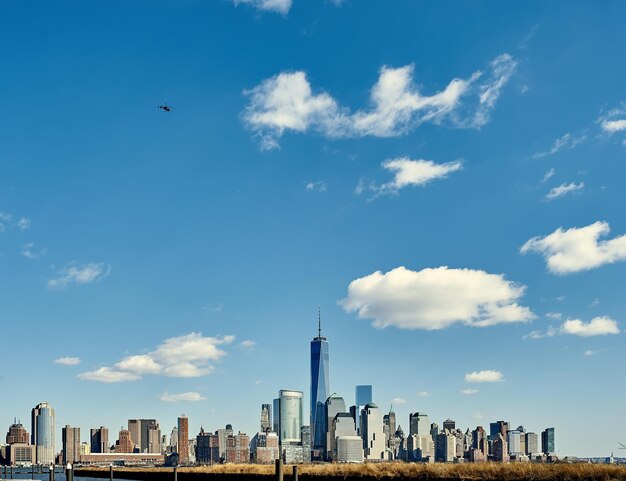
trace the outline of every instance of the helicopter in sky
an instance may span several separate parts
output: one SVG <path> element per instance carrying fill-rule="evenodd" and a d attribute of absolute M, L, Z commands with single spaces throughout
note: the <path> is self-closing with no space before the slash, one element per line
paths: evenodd
<path fill-rule="evenodd" d="M 158 105 L 158 109 L 160 109 L 166 112 L 170 112 L 172 109 L 172 107 L 168 106 L 166 102 L 162 105 Z"/>

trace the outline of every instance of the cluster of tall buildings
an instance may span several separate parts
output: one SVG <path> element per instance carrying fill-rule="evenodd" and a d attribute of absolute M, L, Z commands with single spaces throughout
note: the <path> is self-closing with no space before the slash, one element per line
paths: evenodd
<path fill-rule="evenodd" d="M 170 435 L 163 434 L 156 419 L 128 419 L 127 428 L 121 428 L 114 443 L 109 438 L 109 430 L 103 426 L 90 429 L 88 442 L 81 442 L 80 428 L 67 425 L 62 428 L 62 448 L 60 454 L 55 451 L 55 411 L 49 403 L 43 402 L 32 408 L 31 435 L 17 419 L 10 427 L 4 445 L 0 445 L 0 462 L 13 465 L 28 464 L 45 465 L 55 463 L 148 465 L 206 465 L 222 463 L 251 463 L 269 464 L 280 458 L 287 463 L 332 462 L 347 463 L 398 460 L 409 462 L 549 461 L 555 459 L 555 428 L 547 428 L 539 434 L 527 431 L 522 425 L 513 429 L 507 421 L 490 423 L 488 432 L 481 426 L 463 431 L 449 418 L 440 426 L 422 412 L 409 413 L 407 434 L 398 424 L 393 408 L 385 414 L 373 401 L 372 385 L 355 386 L 354 404 L 348 406 L 342 396 L 331 392 L 329 376 L 330 361 L 328 340 L 322 334 L 320 320 L 318 316 L 318 332 L 310 344 L 310 409 L 305 412 L 303 391 L 282 389 L 272 403 L 261 404 L 259 431 L 251 438 L 245 433 L 235 432 L 230 424 L 211 433 L 201 428 L 197 436 L 189 437 L 189 419 L 184 415 L 180 416 Z"/>

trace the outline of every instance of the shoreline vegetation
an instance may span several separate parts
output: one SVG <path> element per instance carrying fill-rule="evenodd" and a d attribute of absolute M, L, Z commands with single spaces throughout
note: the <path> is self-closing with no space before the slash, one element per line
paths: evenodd
<path fill-rule="evenodd" d="M 409 463 L 367 463 L 363 464 L 344 464 L 298 465 L 298 477 L 318 481 L 342 479 L 346 481 L 363 480 L 397 480 L 408 479 L 431 480 L 503 481 L 604 481 L 615 480 L 626 481 L 626 465 L 614 465 L 578 463 L 574 464 L 562 463 L 550 464 L 508 463 L 427 464 Z M 235 464 L 177 468 L 177 481 L 198 481 L 205 479 L 230 477 L 232 481 L 250 481 L 275 477 L 275 469 L 273 465 Z M 114 467 L 114 479 L 150 481 L 174 481 L 173 468 Z M 109 478 L 109 467 L 77 467 L 74 475 L 102 478 Z M 284 465 L 284 479 L 292 480 L 292 465 Z"/>

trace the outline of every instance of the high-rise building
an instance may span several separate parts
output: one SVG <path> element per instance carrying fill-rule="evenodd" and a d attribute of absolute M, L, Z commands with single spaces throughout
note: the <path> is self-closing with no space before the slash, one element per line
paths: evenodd
<path fill-rule="evenodd" d="M 161 451 L 156 447 L 159 443 L 154 442 L 155 431 L 160 431 L 158 422 L 154 419 L 128 419 L 128 430 L 129 432 L 136 451 L 142 453 L 156 453 Z M 149 442 L 151 437 L 153 442 Z"/>
<path fill-rule="evenodd" d="M 261 409 L 261 432 L 265 432 L 273 430 L 272 429 L 271 414 L 271 408 L 270 404 L 262 404 Z"/>
<path fill-rule="evenodd" d="M 91 444 L 87 442 L 82 442 L 80 445 L 80 456 L 84 456 L 92 454 L 91 453 Z"/>
<path fill-rule="evenodd" d="M 178 428 L 176 425 L 172 430 L 172 431 L 170 435 L 169 452 L 178 452 Z"/>
<path fill-rule="evenodd" d="M 396 416 L 394 410 L 393 412 L 393 407 L 391 407 L 389 413 L 383 416 L 383 423 L 386 428 L 385 432 L 385 436 L 387 447 L 391 447 L 391 440 L 395 434 L 397 428 L 396 425 Z"/>
<path fill-rule="evenodd" d="M 71 463 L 74 464 L 80 459 L 80 427 L 72 427 L 68 425 L 62 428 L 62 454 L 63 464 Z"/>
<path fill-rule="evenodd" d="M 526 443 L 526 450 L 525 454 L 529 455 L 538 454 L 539 452 L 539 438 L 537 434 L 530 432 L 525 433 Z"/>
<path fill-rule="evenodd" d="M 10 426 L 6 436 L 6 444 L 10 445 L 18 443 L 28 445 L 30 444 L 29 434 L 28 433 L 21 423 L 20 424 L 16 419 L 13 424 Z"/>
<path fill-rule="evenodd" d="M 409 435 L 429 435 L 431 431 L 431 426 L 429 420 L 428 415 L 424 413 L 415 412 L 409 414 Z"/>
<path fill-rule="evenodd" d="M 227 439 L 226 460 L 227 463 L 241 464 L 250 463 L 250 439 L 248 435 L 240 432 L 236 435 L 229 435 Z"/>
<path fill-rule="evenodd" d="M 146 440 L 147 444 L 144 448 L 144 452 L 151 453 L 161 453 L 161 431 L 159 425 L 156 421 L 154 421 L 147 424 L 147 436 Z"/>
<path fill-rule="evenodd" d="M 108 428 L 102 426 L 99 428 L 92 428 L 90 431 L 90 435 L 91 453 L 109 453 L 110 449 L 108 434 Z"/>
<path fill-rule="evenodd" d="M 216 433 L 218 437 L 219 457 L 223 460 L 227 459 L 226 458 L 227 440 L 229 436 L 234 434 L 233 429 L 231 424 L 226 424 L 225 428 L 217 429 Z"/>
<path fill-rule="evenodd" d="M 130 435 L 134 448 L 138 450 L 138 452 L 142 452 L 141 439 L 141 419 L 128 419 L 128 431 Z"/>
<path fill-rule="evenodd" d="M 303 393 L 300 391 L 286 390 L 279 390 L 279 409 L 278 414 L 279 420 L 279 429 L 278 433 L 281 446 L 285 444 L 294 443 L 301 443 L 301 427 L 304 425 L 303 420 Z"/>
<path fill-rule="evenodd" d="M 335 436 L 333 429 L 333 422 L 336 416 L 341 413 L 346 414 L 346 406 L 343 397 L 333 394 L 326 400 L 325 407 L 325 413 L 326 423 L 325 421 L 326 430 L 324 444 L 324 459 L 328 460 L 332 457 L 333 447 L 333 443 Z"/>
<path fill-rule="evenodd" d="M 492 442 L 493 458 L 494 461 L 503 462 L 507 462 L 509 459 L 507 442 L 505 436 L 498 432 L 497 432 Z"/>
<path fill-rule="evenodd" d="M 272 428 L 273 432 L 277 433 L 277 435 L 280 431 L 279 424 L 279 422 L 280 398 L 277 398 L 273 400 L 273 409 Z"/>
<path fill-rule="evenodd" d="M 488 445 L 487 436 L 486 432 L 482 426 L 478 426 L 472 433 L 472 448 L 479 450 L 484 457 L 488 456 L 489 452 Z"/>
<path fill-rule="evenodd" d="M 367 460 L 381 460 L 385 459 L 385 454 L 386 450 L 383 429 L 382 417 L 377 405 L 373 403 L 368 403 L 363 409 L 361 413 L 361 429 L 364 452 L 364 458 Z"/>
<path fill-rule="evenodd" d="M 516 430 L 509 430 L 507 433 L 508 453 L 510 456 L 513 455 L 518 456 L 525 453 L 521 448 L 521 435 L 520 431 Z"/>
<path fill-rule="evenodd" d="M 541 437 L 542 452 L 546 455 L 555 454 L 555 429 L 552 427 L 546 429 L 542 432 Z"/>
<path fill-rule="evenodd" d="M 326 339 L 321 333 L 321 317 L 318 312 L 318 335 L 312 340 L 310 345 L 311 361 L 311 402 L 310 423 L 312 438 L 312 448 L 318 450 L 323 450 L 326 441 L 327 419 L 324 413 L 326 401 L 330 393 L 329 380 L 329 345 Z"/>
<path fill-rule="evenodd" d="M 444 432 L 447 428 L 450 431 L 454 431 L 456 428 L 455 423 L 456 422 L 448 418 L 443 423 L 443 427 L 442 425 Z"/>
<path fill-rule="evenodd" d="M 435 457 L 437 461 L 444 462 L 453 462 L 456 455 L 456 436 L 450 431 L 444 428 L 443 432 L 440 432 L 438 436 L 435 451 Z"/>
<path fill-rule="evenodd" d="M 278 437 L 275 432 L 267 431 L 269 432 L 258 432 L 253 438 L 250 443 L 250 451 L 251 457 L 256 464 L 273 464 L 280 455 L 280 451 Z"/>
<path fill-rule="evenodd" d="M 372 385 L 357 385 L 355 388 L 355 408 L 354 412 L 355 426 L 358 434 L 360 434 L 360 414 L 364 407 L 368 404 L 373 402 L 372 389 Z"/>
<path fill-rule="evenodd" d="M 329 455 L 332 455 L 332 460 L 338 460 L 337 455 L 337 448 L 336 441 L 341 436 L 353 437 L 357 435 L 354 424 L 354 420 L 350 414 L 346 413 L 338 413 L 333 420 L 331 424 L 331 430 L 332 434 L 329 449 Z M 361 451 L 363 450 L 362 441 L 361 442 Z"/>
<path fill-rule="evenodd" d="M 189 438 L 188 419 L 184 414 L 178 418 L 178 444 L 179 464 L 189 464 L 190 460 L 189 451 Z"/>
<path fill-rule="evenodd" d="M 218 435 L 205 432 L 202 427 L 201 430 L 196 439 L 196 463 L 202 465 L 211 465 L 220 463 L 219 446 L 219 442 Z"/>
<path fill-rule="evenodd" d="M 507 432 L 509 429 L 509 423 L 504 421 L 498 421 L 490 424 L 490 439 L 494 441 L 499 433 L 506 439 Z"/>
<path fill-rule="evenodd" d="M 128 430 L 121 429 L 119 433 L 119 437 L 116 443 L 115 448 L 115 453 L 133 453 L 135 448 L 130 431 Z"/>
<path fill-rule="evenodd" d="M 55 448 L 55 412 L 51 405 L 46 402 L 42 402 L 32 409 L 31 414 L 32 425 L 31 428 L 31 443 L 35 448 L 36 464 L 48 465 L 54 463 L 56 451 Z"/>

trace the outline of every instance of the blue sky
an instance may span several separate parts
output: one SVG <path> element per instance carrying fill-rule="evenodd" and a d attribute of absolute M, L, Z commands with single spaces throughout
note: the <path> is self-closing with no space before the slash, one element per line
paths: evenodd
<path fill-rule="evenodd" d="M 625 5 L 621 2 L 444 2 L 345 0 L 241 1 L 137 0 L 130 2 L 4 2 L 0 8 L 0 140 L 0 310 L 2 349 L 0 426 L 8 426 L 16 416 L 26 422 L 34 405 L 46 399 L 56 408 L 58 432 L 65 423 L 87 429 L 104 424 L 114 432 L 131 417 L 156 417 L 168 434 L 180 413 L 190 416 L 191 433 L 228 424 L 252 434 L 257 428 L 261 403 L 270 402 L 280 388 L 309 390 L 308 351 L 320 304 L 331 351 L 331 389 L 353 402 L 355 384 L 373 384 L 375 401 L 386 409 L 392 402 L 404 429 L 409 411 L 424 411 L 439 424 L 448 417 L 471 429 L 501 418 L 536 432 L 554 425 L 560 455 L 607 455 L 623 440 L 626 390 L 620 376 L 624 360 L 625 195 L 626 123 Z M 165 101 L 174 108 L 169 114 L 155 108 Z"/>

